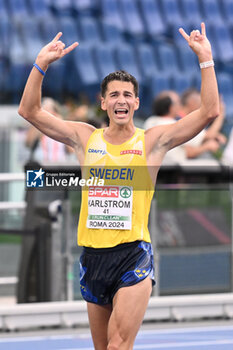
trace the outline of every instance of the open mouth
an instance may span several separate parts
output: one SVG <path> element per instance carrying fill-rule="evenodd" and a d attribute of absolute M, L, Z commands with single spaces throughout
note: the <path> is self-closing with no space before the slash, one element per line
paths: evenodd
<path fill-rule="evenodd" d="M 128 110 L 124 108 L 119 108 L 115 110 L 115 114 L 119 115 L 117 116 L 128 114 Z"/>

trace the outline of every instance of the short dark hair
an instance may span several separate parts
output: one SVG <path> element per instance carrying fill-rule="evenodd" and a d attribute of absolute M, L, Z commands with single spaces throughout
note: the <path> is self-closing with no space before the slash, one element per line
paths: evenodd
<path fill-rule="evenodd" d="M 173 102 L 170 96 L 166 95 L 167 96 L 159 96 L 154 100 L 152 110 L 153 108 L 153 115 L 162 116 L 164 116 L 170 113 L 169 112 L 171 106 Z"/>
<path fill-rule="evenodd" d="M 137 81 L 136 78 L 129 73 L 123 70 L 118 70 L 120 71 L 116 71 L 109 74 L 104 78 L 101 84 L 101 96 L 104 98 L 107 90 L 108 83 L 115 80 L 126 82 L 130 82 L 133 84 L 134 88 L 134 92 L 136 97 L 138 97 L 139 91 L 139 86 Z"/>

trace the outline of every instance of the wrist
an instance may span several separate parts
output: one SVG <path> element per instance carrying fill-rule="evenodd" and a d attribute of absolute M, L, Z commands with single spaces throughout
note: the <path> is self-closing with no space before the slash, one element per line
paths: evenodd
<path fill-rule="evenodd" d="M 35 61 L 36 65 L 37 64 L 45 73 L 48 68 L 48 63 L 45 62 L 38 57 L 37 58 Z"/>
<path fill-rule="evenodd" d="M 202 55 L 198 55 L 199 64 L 200 63 L 201 63 L 213 60 L 213 58 L 212 54 L 200 54 Z"/>
<path fill-rule="evenodd" d="M 214 65 L 214 61 L 212 60 L 208 61 L 202 62 L 199 64 L 201 69 L 210 68 L 208 67 L 213 67 Z"/>

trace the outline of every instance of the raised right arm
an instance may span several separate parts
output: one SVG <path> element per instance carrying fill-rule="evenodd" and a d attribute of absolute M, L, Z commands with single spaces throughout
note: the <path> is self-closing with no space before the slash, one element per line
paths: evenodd
<path fill-rule="evenodd" d="M 26 84 L 18 111 L 21 116 L 32 124 L 44 134 L 58 141 L 66 144 L 74 148 L 83 149 L 84 151 L 87 141 L 91 134 L 95 129 L 90 125 L 85 123 L 66 121 L 56 117 L 52 114 L 42 108 L 41 103 L 41 92 L 43 76 L 39 70 L 35 67 L 33 67 Z M 49 44 L 42 48 L 36 59 L 36 64 L 45 72 L 51 63 L 63 57 L 77 47 L 78 43 L 76 42 L 66 48 L 64 43 L 59 40 L 62 34 L 60 31 L 56 36 Z"/>

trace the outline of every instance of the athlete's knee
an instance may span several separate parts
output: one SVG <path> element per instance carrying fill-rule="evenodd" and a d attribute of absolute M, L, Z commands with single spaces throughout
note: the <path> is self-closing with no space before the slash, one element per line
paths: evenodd
<path fill-rule="evenodd" d="M 125 349 L 129 350 L 133 349 L 133 346 L 129 345 L 131 344 L 127 342 L 116 343 L 112 342 L 108 344 L 107 349 L 108 350 L 127 350 Z"/>
<path fill-rule="evenodd" d="M 115 334 L 112 338 L 111 336 L 108 342 L 107 350 L 119 350 L 121 345 L 123 341 L 123 339 L 118 335 L 120 334 Z"/>
<path fill-rule="evenodd" d="M 120 349 L 119 345 L 113 344 L 108 344 L 107 349 L 108 350 L 119 350 Z"/>
<path fill-rule="evenodd" d="M 110 337 L 108 343 L 107 350 L 118 350 L 125 349 L 129 350 L 133 348 L 132 347 L 131 343 L 133 343 L 130 339 L 129 335 L 117 333 L 116 333 L 112 336 L 114 337 Z"/>

